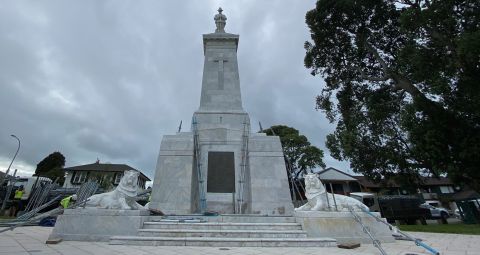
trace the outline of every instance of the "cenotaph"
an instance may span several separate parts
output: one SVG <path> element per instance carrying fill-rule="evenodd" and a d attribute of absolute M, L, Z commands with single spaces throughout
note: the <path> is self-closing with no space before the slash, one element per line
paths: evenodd
<path fill-rule="evenodd" d="M 204 67 L 199 109 L 193 114 L 191 131 L 178 133 L 173 135 L 164 135 L 161 142 L 152 192 L 150 208 L 160 210 L 168 214 L 186 214 L 210 211 L 222 213 L 277 215 L 292 215 L 293 211 L 282 148 L 278 137 L 250 132 L 250 122 L 248 113 L 243 109 L 242 104 L 237 57 L 239 35 L 225 33 L 226 17 L 220 8 L 214 18 L 216 25 L 216 32 L 203 35 Z"/>

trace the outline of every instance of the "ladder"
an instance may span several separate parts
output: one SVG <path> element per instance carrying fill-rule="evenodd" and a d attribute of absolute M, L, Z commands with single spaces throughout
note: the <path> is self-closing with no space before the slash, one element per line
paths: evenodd
<path fill-rule="evenodd" d="M 201 163 L 201 158 L 199 140 L 199 136 L 196 118 L 194 115 L 192 118 L 192 126 L 194 138 L 194 157 L 195 165 L 197 172 L 198 183 L 199 193 L 199 207 L 200 213 L 204 213 L 206 210 L 206 199 L 204 185 L 204 180 L 202 172 Z"/>
<path fill-rule="evenodd" d="M 239 181 L 239 189 L 237 201 L 237 205 L 235 208 L 235 213 L 238 214 L 242 214 L 242 210 L 244 202 L 244 190 L 245 180 L 246 170 L 248 163 L 248 143 L 250 126 L 249 125 L 246 118 L 245 117 L 243 124 L 242 145 L 242 151 L 241 149 L 242 156 L 240 172 Z"/>

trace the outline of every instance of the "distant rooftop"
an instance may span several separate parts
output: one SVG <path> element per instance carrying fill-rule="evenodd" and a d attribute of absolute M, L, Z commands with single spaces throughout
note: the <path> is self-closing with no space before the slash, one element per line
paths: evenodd
<path fill-rule="evenodd" d="M 134 170 L 140 172 L 141 175 L 149 181 L 152 181 L 148 177 L 139 170 L 125 164 L 121 164 L 101 163 L 98 162 L 90 164 L 76 166 L 68 167 L 64 168 L 65 171 L 96 171 L 113 172 L 117 172 L 129 170 Z"/>
<path fill-rule="evenodd" d="M 389 187 L 400 187 L 400 185 L 396 183 L 392 180 L 388 180 L 387 185 L 381 185 L 385 183 L 378 182 L 374 182 L 368 179 L 364 176 L 354 176 L 362 186 L 366 187 L 375 188 L 379 188 L 384 186 Z M 453 184 L 449 178 L 445 177 L 438 177 L 440 178 L 432 177 L 422 177 L 423 185 L 429 186 L 452 185 L 454 185 Z"/>

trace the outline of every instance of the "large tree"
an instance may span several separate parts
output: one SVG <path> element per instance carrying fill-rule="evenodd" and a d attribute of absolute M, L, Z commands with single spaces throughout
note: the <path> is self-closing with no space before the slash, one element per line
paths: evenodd
<path fill-rule="evenodd" d="M 367 0 L 363 1 L 345 0 L 319 0 L 315 8 L 307 13 L 306 22 L 310 30 L 312 40 L 305 43 L 305 66 L 311 70 L 313 75 L 323 75 L 326 84 L 321 94 L 317 98 L 317 108 L 326 112 L 328 118 L 337 125 L 335 132 L 327 136 L 327 146 L 335 159 L 349 160 L 354 171 L 362 173 L 373 179 L 387 179 L 392 176 L 403 177 L 405 183 L 414 183 L 419 180 L 418 176 L 427 174 L 437 176 L 445 173 L 456 182 L 467 184 L 478 191 L 480 187 L 480 28 L 480 0 L 461 1 L 457 0 L 397 0 Z"/>
<path fill-rule="evenodd" d="M 306 136 L 300 134 L 298 130 L 294 128 L 282 125 L 276 125 L 262 131 L 268 135 L 273 136 L 271 135 L 279 136 L 282 145 L 286 163 L 288 164 L 292 172 L 292 177 L 297 178 L 300 173 L 307 173 L 307 171 L 311 171 L 315 168 L 320 167 L 324 168 L 325 164 L 323 161 L 323 151 L 315 146 L 311 145 Z"/>
<path fill-rule="evenodd" d="M 59 152 L 53 152 L 38 163 L 34 175 L 37 176 L 49 177 L 53 181 L 57 180 L 58 184 L 63 184 L 64 180 L 64 172 L 63 168 L 65 165 L 65 157 Z"/>

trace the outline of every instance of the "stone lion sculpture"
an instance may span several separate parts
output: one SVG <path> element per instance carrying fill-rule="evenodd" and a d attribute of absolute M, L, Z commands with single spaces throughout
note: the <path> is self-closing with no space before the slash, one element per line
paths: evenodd
<path fill-rule="evenodd" d="M 331 211 L 335 210 L 335 205 L 333 195 L 329 193 L 327 193 L 322 183 L 316 174 L 310 173 L 305 176 L 305 186 L 306 192 L 305 194 L 308 200 L 306 204 L 298 208 L 295 208 L 295 211 Z M 350 207 L 359 212 L 362 208 L 368 211 L 370 209 L 361 202 L 353 198 L 347 196 L 335 194 L 335 200 L 338 210 L 343 211 L 348 211 L 348 208 Z M 327 201 L 327 195 L 328 197 L 328 204 Z"/>
<path fill-rule="evenodd" d="M 113 191 L 105 193 L 99 194 L 94 195 L 88 198 L 86 205 L 88 207 L 95 207 L 105 209 L 114 209 L 133 210 L 144 209 L 144 207 L 137 203 L 135 199 L 137 195 L 137 190 L 138 186 L 137 182 L 139 174 L 139 172 L 132 170 L 126 170 L 119 184 Z"/>

